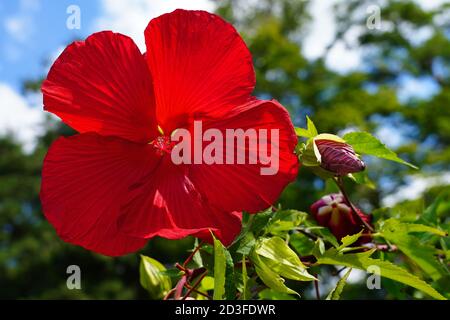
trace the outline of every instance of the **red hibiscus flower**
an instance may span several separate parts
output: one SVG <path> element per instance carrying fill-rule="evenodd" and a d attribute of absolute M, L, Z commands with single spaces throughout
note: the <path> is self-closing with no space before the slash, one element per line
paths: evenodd
<path fill-rule="evenodd" d="M 241 229 L 241 211 L 258 212 L 274 203 L 284 187 L 297 176 L 298 164 L 294 151 L 297 139 L 287 111 L 277 101 L 262 101 L 250 96 L 256 83 L 250 52 L 234 28 L 218 16 L 202 11 L 177 10 L 152 20 L 145 31 L 147 53 L 143 55 L 131 39 L 126 36 L 110 32 L 101 32 L 68 46 L 53 65 L 42 87 L 45 108 L 80 133 L 74 136 L 59 138 L 51 147 L 44 161 L 42 176 L 41 199 L 44 213 L 63 240 L 106 255 L 115 256 L 133 252 L 144 246 L 147 239 L 158 236 L 176 240 L 191 235 L 208 240 L 212 231 L 224 244 L 230 244 Z M 182 128 L 192 131 L 193 121 L 201 120 L 204 127 L 215 128 L 223 132 L 227 129 L 279 129 L 279 169 L 275 175 L 260 175 L 261 164 L 174 164 L 169 154 L 172 147 L 170 137 L 174 130 Z M 268 139 L 264 148 L 274 142 Z"/>

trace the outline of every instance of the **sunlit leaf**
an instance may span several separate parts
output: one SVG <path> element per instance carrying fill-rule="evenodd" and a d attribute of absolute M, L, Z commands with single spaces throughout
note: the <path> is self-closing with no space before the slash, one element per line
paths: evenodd
<path fill-rule="evenodd" d="M 345 254 L 339 253 L 335 248 L 331 248 L 322 255 L 317 257 L 317 264 L 336 265 L 340 265 L 352 268 L 363 270 L 367 272 L 368 268 L 372 266 L 376 266 L 380 268 L 380 276 L 388 278 L 402 283 L 408 285 L 421 291 L 436 299 L 444 300 L 447 299 L 428 284 L 416 276 L 390 262 L 377 259 L 370 258 L 370 255 L 375 251 L 373 250 L 362 253 L 353 253 Z"/>
<path fill-rule="evenodd" d="M 351 245 L 357 241 L 361 236 L 364 230 L 361 230 L 359 233 L 351 235 L 348 235 L 342 238 L 341 241 L 342 244 L 338 247 L 338 250 L 342 250 L 342 249 L 347 247 Z"/>
<path fill-rule="evenodd" d="M 255 270 L 259 277 L 265 285 L 274 290 L 278 292 L 290 294 L 294 294 L 299 295 L 299 294 L 285 285 L 285 281 L 280 275 L 275 272 L 261 260 L 258 254 L 254 250 L 251 255 L 251 259 L 255 267 Z"/>
<path fill-rule="evenodd" d="M 335 287 L 329 294 L 326 299 L 327 300 L 339 300 L 342 292 L 345 286 L 347 280 L 352 270 L 352 268 L 349 268 L 347 272 L 345 274 L 337 283 Z"/>
<path fill-rule="evenodd" d="M 297 136 L 308 138 L 312 138 L 318 135 L 318 132 L 312 120 L 307 116 L 307 127 L 306 129 L 302 128 L 295 128 L 295 129 Z"/>
<path fill-rule="evenodd" d="M 408 233 L 421 232 L 428 232 L 442 236 L 447 235 L 444 231 L 431 227 L 419 224 L 403 223 L 395 219 L 388 219 L 382 223 L 379 231 L 382 237 L 397 246 L 400 251 L 401 251 L 411 259 L 425 272 L 433 279 L 436 280 L 440 279 L 444 274 L 444 269 L 435 256 L 436 252 L 435 248 L 429 245 L 423 243 L 416 237 Z"/>
<path fill-rule="evenodd" d="M 214 238 L 214 289 L 213 300 L 223 300 L 225 295 L 225 285 L 226 267 L 226 263 L 225 248 L 218 239 Z"/>
<path fill-rule="evenodd" d="M 265 289 L 261 291 L 258 294 L 259 299 L 264 300 L 294 300 L 296 299 L 292 296 L 288 294 L 280 292 L 270 289 Z"/>
<path fill-rule="evenodd" d="M 149 294 L 151 299 L 161 299 L 171 290 L 172 286 L 171 280 L 169 276 L 163 273 L 167 270 L 161 263 L 154 259 L 147 256 L 141 255 L 140 268 L 140 282 L 141 286 L 147 290 Z"/>
<path fill-rule="evenodd" d="M 415 169 L 419 169 L 417 167 L 409 163 L 398 157 L 396 153 L 390 149 L 376 138 L 369 133 L 365 132 L 353 132 L 346 134 L 343 138 L 347 143 L 351 145 L 357 153 L 369 155 L 400 163 L 408 166 Z"/>
<path fill-rule="evenodd" d="M 296 253 L 288 246 L 284 240 L 278 237 L 261 239 L 255 248 L 255 252 L 259 255 L 262 261 L 274 271 L 284 277 L 287 278 L 300 281 L 310 281 L 315 280 L 315 277 L 311 275 L 307 272 L 306 268 L 300 260 Z"/>

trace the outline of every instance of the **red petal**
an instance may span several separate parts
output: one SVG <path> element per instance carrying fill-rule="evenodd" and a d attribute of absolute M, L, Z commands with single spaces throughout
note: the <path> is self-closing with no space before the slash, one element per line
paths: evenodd
<path fill-rule="evenodd" d="M 298 140 L 288 113 L 277 101 L 255 101 L 247 105 L 240 107 L 241 112 L 224 120 L 211 121 L 204 125 L 204 132 L 209 128 L 215 128 L 220 130 L 225 139 L 227 129 L 255 129 L 257 133 L 262 129 L 267 129 L 268 135 L 268 141 L 266 147 L 270 155 L 271 144 L 276 145 L 275 141 L 271 141 L 271 129 L 279 129 L 279 165 L 278 172 L 273 175 L 262 175 L 260 169 L 269 165 L 262 165 L 259 160 L 256 164 L 249 164 L 249 156 L 250 150 L 248 143 L 245 149 L 238 152 L 245 152 L 246 157 L 245 164 L 237 164 L 236 156 L 238 151 L 237 147 L 234 148 L 235 154 L 234 164 L 203 164 L 190 166 L 189 176 L 196 187 L 212 204 L 227 211 L 244 211 L 255 213 L 271 206 L 277 199 L 288 183 L 292 182 L 296 178 L 298 170 L 298 159 L 294 152 Z M 259 150 L 263 145 L 258 135 L 256 141 Z"/>
<path fill-rule="evenodd" d="M 42 176 L 41 199 L 43 210 L 48 220 L 52 223 L 60 237 L 66 241 L 106 255 L 115 256 L 133 252 L 145 245 L 146 240 L 130 237 L 120 232 L 117 227 L 117 219 L 120 207 L 125 200 L 126 192 L 130 186 L 154 168 L 156 158 L 152 157 L 152 150 L 150 146 L 144 146 L 113 137 L 105 137 L 92 133 L 87 133 L 67 138 L 60 138 L 51 147 L 44 161 Z"/>
<path fill-rule="evenodd" d="M 148 63 L 154 79 L 158 121 L 163 128 L 169 132 L 178 127 L 183 127 L 194 118 L 205 117 L 218 118 L 228 113 L 233 106 L 243 104 L 249 99 L 255 84 L 255 76 L 250 52 L 241 38 L 232 25 L 215 15 L 204 11 L 193 11 L 177 10 L 152 20 L 145 31 Z"/>
<path fill-rule="evenodd" d="M 133 236 L 149 238 L 159 236 L 170 239 L 179 239 L 190 235 L 194 235 L 206 240 L 210 239 L 210 230 L 226 245 L 230 244 L 241 230 L 241 215 L 235 212 L 231 213 L 224 212 L 209 205 L 196 190 L 186 174 L 184 166 L 177 166 L 172 163 L 170 157 L 166 155 L 156 171 L 147 179 L 145 183 L 135 188 L 130 195 L 130 200 L 124 208 L 124 213 L 119 220 L 119 224 L 124 232 Z"/>
<path fill-rule="evenodd" d="M 66 48 L 53 65 L 42 87 L 45 109 L 57 115 L 67 124 L 79 132 L 96 132 L 103 135 L 112 135 L 138 142 L 147 142 L 157 135 L 157 129 L 151 76 L 144 58 L 134 42 L 129 38 L 123 35 L 110 32 L 101 32 L 92 35 L 84 41 L 75 42 Z"/>

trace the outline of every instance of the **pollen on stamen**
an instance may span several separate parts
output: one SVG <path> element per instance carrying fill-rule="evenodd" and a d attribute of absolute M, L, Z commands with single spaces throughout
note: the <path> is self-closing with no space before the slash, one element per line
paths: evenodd
<path fill-rule="evenodd" d="M 151 142 L 149 143 L 156 149 L 156 153 L 161 156 L 167 153 L 169 154 L 172 150 L 174 146 L 174 142 L 171 141 L 170 137 L 162 135 L 163 136 L 159 136 Z"/>

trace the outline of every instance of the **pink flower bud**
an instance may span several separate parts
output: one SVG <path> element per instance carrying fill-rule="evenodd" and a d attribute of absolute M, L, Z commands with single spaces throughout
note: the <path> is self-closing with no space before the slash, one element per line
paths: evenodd
<path fill-rule="evenodd" d="M 342 142 L 325 139 L 316 139 L 315 144 L 320 155 L 320 166 L 326 170 L 334 173 L 339 176 L 342 176 L 353 173 L 365 170 L 365 164 L 356 154 L 353 148 L 349 144 Z"/>
<path fill-rule="evenodd" d="M 331 194 L 323 197 L 312 205 L 310 209 L 313 216 L 319 225 L 329 228 L 335 237 L 339 240 L 345 236 L 355 234 L 361 231 L 363 227 L 355 217 L 350 206 L 341 194 Z M 371 216 L 364 214 L 361 210 L 356 208 L 358 215 L 366 222 L 370 224 Z M 370 241 L 370 237 L 361 237 L 359 241 L 360 244 Z"/>

